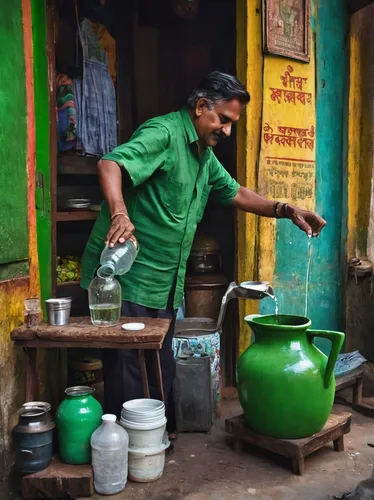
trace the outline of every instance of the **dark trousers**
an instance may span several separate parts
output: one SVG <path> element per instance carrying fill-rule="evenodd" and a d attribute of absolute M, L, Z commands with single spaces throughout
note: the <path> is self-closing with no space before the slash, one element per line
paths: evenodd
<path fill-rule="evenodd" d="M 114 414 L 120 417 L 122 405 L 125 401 L 144 397 L 137 350 L 103 349 L 103 370 L 105 393 L 105 412 Z M 161 365 L 169 432 L 175 430 L 174 422 L 174 410 L 171 392 L 175 374 L 175 362 L 172 349 L 172 342 L 176 318 L 176 312 L 173 308 L 172 295 L 167 308 L 163 310 L 150 308 L 126 301 L 122 302 L 121 316 L 130 317 L 163 318 L 172 320 L 171 324 L 164 341 L 160 354 Z M 145 355 L 151 398 L 159 399 L 160 395 L 157 389 L 157 383 L 154 365 L 154 353 L 146 350 Z"/>

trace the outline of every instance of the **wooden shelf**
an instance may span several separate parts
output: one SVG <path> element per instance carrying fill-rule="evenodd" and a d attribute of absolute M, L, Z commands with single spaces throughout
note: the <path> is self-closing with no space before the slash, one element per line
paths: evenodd
<path fill-rule="evenodd" d="M 66 221 L 78 221 L 95 220 L 98 216 L 100 212 L 95 211 L 83 210 L 77 210 L 73 211 L 60 211 L 56 213 L 56 220 L 57 222 Z"/>
<path fill-rule="evenodd" d="M 69 282 L 57 283 L 57 287 L 60 288 L 68 287 L 73 286 L 80 286 L 80 282 L 78 281 L 67 281 Z"/>
<path fill-rule="evenodd" d="M 100 158 L 74 155 L 64 155 L 58 157 L 57 168 L 58 174 L 65 175 L 97 175 L 97 163 Z"/>

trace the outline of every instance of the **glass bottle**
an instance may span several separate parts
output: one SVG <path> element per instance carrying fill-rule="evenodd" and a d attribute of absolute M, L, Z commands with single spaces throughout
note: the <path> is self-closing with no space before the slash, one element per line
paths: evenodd
<path fill-rule="evenodd" d="M 102 416 L 102 424 L 92 435 L 91 439 L 92 457 L 92 463 L 94 475 L 94 486 L 97 493 L 105 495 L 112 495 L 118 493 L 124 489 L 127 483 L 128 467 L 128 448 L 129 438 L 125 429 L 116 423 L 116 416 L 111 414 L 106 414 Z"/>
<path fill-rule="evenodd" d="M 121 286 L 114 276 L 114 271 L 104 266 L 98 269 L 97 275 L 92 281 L 89 286 L 88 293 L 89 305 L 92 324 L 101 327 L 115 326 L 119 322 L 121 311 L 122 293 Z"/>

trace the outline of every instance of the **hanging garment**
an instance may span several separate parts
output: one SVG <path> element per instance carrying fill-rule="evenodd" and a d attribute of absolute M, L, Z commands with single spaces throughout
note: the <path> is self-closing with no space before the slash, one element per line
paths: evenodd
<path fill-rule="evenodd" d="M 101 48 L 106 51 L 108 60 L 108 69 L 112 79 L 114 86 L 116 83 L 116 43 L 114 39 L 110 34 L 106 28 L 102 24 L 91 22 L 94 31 L 99 41 Z"/>
<path fill-rule="evenodd" d="M 59 153 L 76 148 L 76 109 L 72 81 L 66 74 L 58 74 L 56 78 L 56 93 L 57 115 L 58 150 Z"/>
<path fill-rule="evenodd" d="M 82 23 L 78 33 L 82 45 L 83 57 L 83 78 L 74 80 L 74 84 L 77 106 L 77 125 L 78 145 L 84 154 L 101 156 L 113 150 L 117 145 L 116 99 L 114 86 L 108 70 L 106 52 L 101 48 L 97 37 L 89 20 L 85 19 Z"/>

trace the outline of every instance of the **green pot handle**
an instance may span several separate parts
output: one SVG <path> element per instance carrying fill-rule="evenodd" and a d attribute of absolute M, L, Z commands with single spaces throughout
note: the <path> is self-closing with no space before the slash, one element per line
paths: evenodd
<path fill-rule="evenodd" d="M 335 331 L 309 330 L 307 330 L 307 334 L 312 343 L 314 337 L 320 337 L 325 338 L 331 341 L 332 345 L 326 368 L 324 379 L 324 385 L 326 389 L 330 384 L 336 362 L 344 341 L 345 335 L 344 333 Z"/>

